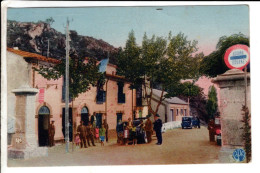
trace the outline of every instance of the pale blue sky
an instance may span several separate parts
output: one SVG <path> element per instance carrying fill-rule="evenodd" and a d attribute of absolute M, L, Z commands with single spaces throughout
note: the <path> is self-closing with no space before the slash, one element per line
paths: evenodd
<path fill-rule="evenodd" d="M 98 39 L 101 39 L 116 47 L 124 46 L 128 36 L 129 31 L 134 30 L 138 45 L 141 44 L 142 38 L 145 32 L 150 37 L 153 33 L 154 35 L 167 37 L 170 30 L 174 36 L 175 35 L 180 32 L 182 32 L 189 37 L 187 38 L 193 40 L 198 40 L 199 51 L 203 51 L 205 55 L 206 55 L 215 50 L 216 44 L 220 36 L 227 35 L 227 36 L 240 32 L 248 36 L 249 34 L 249 8 L 245 5 L 234 5 L 230 6 L 174 6 L 160 7 L 164 10 L 155 10 L 159 7 L 111 7 L 65 8 L 8 8 L 7 19 L 25 22 L 44 20 L 50 17 L 53 17 L 55 21 L 52 26 L 55 29 L 63 33 L 67 17 L 74 20 L 70 24 L 70 30 L 76 30 L 80 36 L 81 35 L 91 36 Z"/>

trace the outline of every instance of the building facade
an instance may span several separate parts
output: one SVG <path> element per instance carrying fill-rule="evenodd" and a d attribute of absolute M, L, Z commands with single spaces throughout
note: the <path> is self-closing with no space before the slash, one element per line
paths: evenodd
<path fill-rule="evenodd" d="M 47 137 L 49 125 L 53 119 L 55 123 L 56 130 L 54 139 L 57 141 L 60 140 L 64 140 L 65 118 L 64 81 L 63 77 L 57 80 L 48 80 L 44 78 L 33 69 L 33 67 L 38 67 L 42 65 L 54 64 L 59 62 L 56 60 L 51 58 L 47 58 L 40 55 L 23 51 L 17 49 L 7 48 L 7 82 L 8 98 L 7 102 L 8 110 L 8 135 L 10 140 L 12 134 L 15 132 L 15 109 L 15 96 L 12 90 L 24 85 L 28 85 L 33 88 L 37 88 L 39 92 L 36 97 L 35 123 L 35 132 L 38 139 L 39 146 L 44 146 L 48 145 Z M 123 77 L 115 75 L 116 73 L 116 65 L 108 64 L 106 72 L 106 83 L 103 91 L 97 91 L 97 87 L 92 87 L 86 92 L 79 95 L 73 102 L 73 108 L 71 101 L 69 105 L 69 111 L 70 127 L 75 129 L 82 119 L 85 125 L 89 120 L 91 115 L 96 111 L 97 125 L 100 126 L 104 119 L 106 119 L 110 129 L 115 129 L 119 119 L 126 120 L 129 118 L 133 118 L 136 106 L 136 94 L 135 90 L 130 90 L 129 88 L 130 84 Z M 70 138 L 73 136 L 70 133 Z"/>

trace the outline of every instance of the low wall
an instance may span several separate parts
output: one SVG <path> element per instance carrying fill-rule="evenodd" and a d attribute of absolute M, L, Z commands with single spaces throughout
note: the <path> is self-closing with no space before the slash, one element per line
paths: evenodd
<path fill-rule="evenodd" d="M 181 126 L 181 121 L 171 121 L 173 122 L 168 122 L 163 124 L 162 128 L 162 132 L 165 132 L 170 129 L 180 128 Z"/>

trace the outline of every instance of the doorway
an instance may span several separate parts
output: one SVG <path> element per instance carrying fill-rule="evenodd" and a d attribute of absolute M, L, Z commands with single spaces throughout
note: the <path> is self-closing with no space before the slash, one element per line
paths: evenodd
<path fill-rule="evenodd" d="M 117 116 L 117 125 L 120 119 L 122 122 L 122 113 L 118 113 L 116 114 Z"/>
<path fill-rule="evenodd" d="M 71 143 L 72 139 L 72 120 L 73 122 L 72 117 L 72 108 L 69 108 L 69 140 Z M 62 132 L 64 136 L 64 140 L 65 138 L 65 108 L 63 108 L 62 111 Z"/>
<path fill-rule="evenodd" d="M 50 111 L 48 107 L 47 106 L 43 106 L 39 109 L 38 116 L 38 140 L 40 148 L 42 146 L 48 146 L 49 144 L 49 131 L 50 115 Z"/>
<path fill-rule="evenodd" d="M 87 126 L 89 121 L 89 112 L 87 107 L 83 107 L 81 111 L 81 121 L 83 121 L 83 125 Z"/>
<path fill-rule="evenodd" d="M 96 126 L 99 128 L 101 128 L 102 122 L 102 113 L 96 113 Z"/>

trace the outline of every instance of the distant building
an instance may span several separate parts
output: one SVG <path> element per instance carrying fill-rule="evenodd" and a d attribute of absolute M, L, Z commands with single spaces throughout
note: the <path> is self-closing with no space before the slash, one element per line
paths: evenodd
<path fill-rule="evenodd" d="M 159 108 L 158 113 L 159 114 L 162 121 L 166 123 L 167 122 L 177 121 L 181 121 L 183 116 L 188 116 L 188 110 L 191 110 L 189 109 L 188 108 L 188 103 L 182 100 L 177 97 L 170 97 L 172 98 L 167 98 L 162 101 L 162 103 Z M 160 98 L 162 92 L 161 90 L 153 89 L 153 93 L 151 105 L 153 110 L 155 110 Z M 168 93 L 166 92 L 164 92 L 164 95 Z"/>

